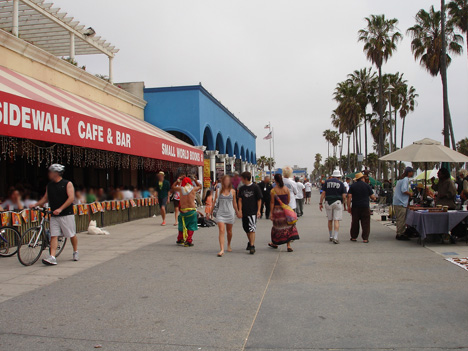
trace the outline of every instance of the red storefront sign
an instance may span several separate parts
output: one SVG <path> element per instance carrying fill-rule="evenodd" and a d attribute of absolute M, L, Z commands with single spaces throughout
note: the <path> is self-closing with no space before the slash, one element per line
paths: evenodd
<path fill-rule="evenodd" d="M 0 135 L 45 141 L 49 142 L 79 146 L 116 152 L 180 163 L 202 166 L 204 162 L 203 154 L 201 150 L 148 134 L 99 119 L 61 108 L 0 91 Z"/>

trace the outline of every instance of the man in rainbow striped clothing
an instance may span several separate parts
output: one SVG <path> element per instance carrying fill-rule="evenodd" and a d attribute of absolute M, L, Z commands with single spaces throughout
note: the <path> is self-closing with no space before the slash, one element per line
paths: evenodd
<path fill-rule="evenodd" d="M 196 194 L 202 188 L 199 186 L 193 186 L 191 178 L 186 177 L 179 177 L 177 181 L 172 186 L 172 191 L 180 192 L 180 203 L 179 201 L 180 213 L 178 219 L 178 232 L 177 245 L 182 245 L 186 247 L 190 247 L 194 246 L 193 241 L 193 234 L 198 228 L 198 223 L 196 206 L 195 202 Z"/>

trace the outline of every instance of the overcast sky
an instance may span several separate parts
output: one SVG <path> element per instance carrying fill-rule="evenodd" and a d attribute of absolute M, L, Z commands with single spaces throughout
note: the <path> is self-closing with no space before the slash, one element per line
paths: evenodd
<path fill-rule="evenodd" d="M 430 5 L 440 6 L 439 0 L 342 0 L 328 1 L 306 0 L 165 0 L 120 0 L 106 1 L 84 0 L 79 1 L 55 0 L 56 5 L 85 25 L 93 27 L 97 33 L 121 49 L 114 61 L 115 81 L 144 81 L 147 87 L 154 87 L 198 84 L 199 82 L 250 128 L 257 136 L 257 156 L 269 154 L 268 142 L 263 140 L 266 133 L 263 127 L 270 120 L 276 131 L 276 158 L 279 166 L 295 164 L 312 168 L 314 155 L 319 152 L 326 156 L 327 146 L 322 136 L 323 130 L 331 128 L 330 116 L 336 105 L 332 99 L 332 94 L 337 82 L 345 79 L 348 73 L 370 65 L 362 51 L 362 44 L 357 42 L 357 31 L 365 26 L 364 17 L 374 14 L 382 14 L 399 19 L 399 29 L 403 33 L 414 24 L 414 16 L 420 8 L 429 9 Z M 427 137 L 442 141 L 442 91 L 440 77 L 432 77 L 414 60 L 410 48 L 410 38 L 405 35 L 397 52 L 384 67 L 384 73 L 402 72 L 420 95 L 416 112 L 408 116 L 404 144 Z M 468 135 L 468 59 L 465 51 L 462 56 L 455 57 L 449 69 L 450 104 L 457 141 Z M 107 74 L 107 60 L 105 56 L 80 56 L 78 62 L 86 65 L 92 73 Z"/>

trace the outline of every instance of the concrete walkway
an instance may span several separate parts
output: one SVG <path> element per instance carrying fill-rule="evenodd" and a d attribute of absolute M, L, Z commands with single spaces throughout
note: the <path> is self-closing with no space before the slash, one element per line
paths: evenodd
<path fill-rule="evenodd" d="M 111 254 L 100 244 L 113 238 L 89 237 L 91 250 L 82 245 L 80 263 L 66 262 L 67 257 L 62 257 L 57 267 L 33 266 L 27 275 L 34 277 L 36 273 L 49 278 L 61 269 L 83 270 L 62 279 L 7 300 L 0 304 L 0 350 L 92 350 L 99 345 L 105 350 L 257 350 L 468 350 L 467 272 L 443 260 L 441 256 L 412 242 L 396 242 L 393 231 L 373 221 L 370 244 L 351 243 L 348 238 L 349 216 L 344 217 L 340 246 L 329 243 L 324 214 L 318 211 L 318 194 L 314 193 L 311 206 L 306 206 L 306 214 L 298 224 L 301 240 L 294 243 L 294 254 L 268 248 L 270 223 L 264 220 L 259 223 L 257 253 L 253 257 L 245 251 L 246 240 L 239 223 L 235 227 L 233 251 L 222 258 L 215 257 L 218 250 L 216 228 L 202 229 L 196 233 L 196 246 L 192 248 L 176 247 L 172 228 L 155 227 L 151 219 L 126 224 L 127 236 L 114 241 Z M 0 263 L 19 271 L 24 268 L 12 258 Z M 101 255 L 114 255 L 112 259 L 99 262 Z M 10 274 L 3 267 L 0 274 Z"/>

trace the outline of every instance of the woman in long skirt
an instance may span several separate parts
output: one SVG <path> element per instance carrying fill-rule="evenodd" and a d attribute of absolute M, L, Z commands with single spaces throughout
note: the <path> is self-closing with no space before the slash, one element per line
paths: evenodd
<path fill-rule="evenodd" d="M 284 185 L 283 178 L 280 174 L 275 174 L 275 180 L 276 186 L 271 192 L 271 218 L 273 225 L 271 232 L 271 237 L 272 241 L 268 244 L 271 248 L 277 249 L 279 245 L 287 244 L 287 251 L 292 253 L 291 242 L 299 239 L 299 235 L 295 224 L 292 225 L 288 224 L 285 212 L 280 203 L 289 204 L 290 196 L 289 189 Z"/>

